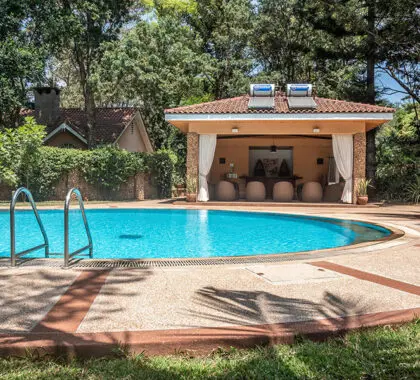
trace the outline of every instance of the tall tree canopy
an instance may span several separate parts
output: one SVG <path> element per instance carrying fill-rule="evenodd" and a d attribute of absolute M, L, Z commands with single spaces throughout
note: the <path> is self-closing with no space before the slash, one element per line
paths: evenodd
<path fill-rule="evenodd" d="M 120 36 L 121 29 L 129 20 L 134 7 L 139 4 L 134 0 L 63 0 L 58 3 L 60 20 L 66 27 L 66 32 L 60 37 L 65 48 L 63 51 L 70 54 L 71 63 L 77 68 L 80 86 L 84 97 L 84 105 L 87 115 L 88 145 L 93 146 L 93 131 L 95 127 L 95 102 L 98 95 L 96 91 L 96 76 L 97 62 L 101 60 L 103 53 L 102 44 L 116 39 Z"/>
<path fill-rule="evenodd" d="M 165 146 L 172 129 L 164 120 L 163 109 L 172 106 L 188 101 L 193 98 L 202 96 L 205 79 L 201 75 L 203 68 L 207 63 L 206 57 L 198 53 L 200 41 L 187 26 L 179 24 L 176 19 L 166 16 L 161 16 L 158 21 L 149 22 L 141 21 L 131 30 L 125 33 L 119 41 L 107 44 L 104 48 L 104 55 L 100 65 L 99 100 L 102 105 L 118 105 L 119 103 L 139 106 L 146 120 L 155 148 Z"/>
<path fill-rule="evenodd" d="M 412 0 L 402 0 L 398 2 L 391 0 L 299 0 L 303 17 L 309 21 L 314 29 L 321 32 L 327 43 L 316 46 L 316 56 L 334 58 L 340 60 L 344 57 L 358 63 L 363 62 L 364 68 L 361 73 L 365 86 L 361 87 L 360 98 L 352 99 L 374 104 L 377 99 L 375 80 L 377 67 L 383 64 L 386 71 L 397 80 L 403 77 L 408 78 L 407 72 L 400 72 L 408 66 L 411 69 L 415 53 L 411 48 L 419 31 L 415 32 L 414 40 L 409 39 L 411 57 L 406 61 L 392 58 L 392 51 L 397 49 L 394 44 L 401 40 L 407 40 L 396 27 L 395 21 L 402 22 L 418 13 L 418 8 Z M 367 176 L 374 184 L 376 169 L 376 149 L 375 140 L 376 128 L 367 133 Z M 397 57 L 402 52 L 398 49 Z M 413 64 L 418 66 L 418 62 Z"/>
<path fill-rule="evenodd" d="M 155 148 L 172 148 L 183 156 L 185 149 L 184 138 L 164 120 L 164 108 L 233 96 L 247 92 L 249 82 L 272 82 L 283 88 L 286 83 L 303 81 L 313 83 L 319 96 L 374 103 L 381 102 L 381 93 L 402 92 L 412 103 L 410 114 L 414 118 L 411 125 L 418 129 L 418 107 L 420 100 L 420 5 L 414 0 L 229 0 L 38 0 L 0 1 L 0 126 L 15 126 L 18 122 L 20 110 L 28 101 L 28 89 L 37 84 L 57 84 L 63 86 L 62 106 L 85 107 L 88 116 L 89 144 L 93 146 L 91 136 L 95 126 L 95 107 L 100 106 L 136 106 L 141 109 Z M 374 179 L 375 135 L 373 131 L 368 136 L 368 175 Z M 398 86 L 382 89 L 374 78 L 379 72 L 394 79 Z M 378 139 L 387 144 L 390 139 Z"/>
<path fill-rule="evenodd" d="M 253 1 L 249 0 L 198 0 L 195 12 L 183 14 L 182 20 L 200 37 L 201 44 L 200 51 L 208 56 L 210 62 L 204 73 L 207 84 L 206 91 L 210 93 L 217 99 L 233 96 L 245 92 L 255 66 L 252 47 L 250 43 L 251 37 L 254 32 Z"/>
<path fill-rule="evenodd" d="M 20 108 L 26 104 L 28 92 L 31 86 L 44 80 L 45 68 L 48 59 L 53 53 L 55 46 L 51 41 L 52 31 L 61 32 L 53 16 L 54 11 L 49 0 L 41 2 L 33 0 L 12 1 L 0 0 L 0 122 L 0 127 L 16 126 L 19 120 Z"/>

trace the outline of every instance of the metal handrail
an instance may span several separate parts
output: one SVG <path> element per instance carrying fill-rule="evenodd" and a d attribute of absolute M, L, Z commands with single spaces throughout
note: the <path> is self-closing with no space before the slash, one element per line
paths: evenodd
<path fill-rule="evenodd" d="M 68 267 L 71 258 L 75 256 L 88 249 L 89 249 L 89 257 L 92 258 L 93 256 L 93 248 L 92 239 L 89 226 L 87 220 L 84 207 L 84 203 L 80 192 L 77 188 L 73 188 L 68 191 L 65 201 L 64 210 L 64 267 Z M 71 198 L 72 194 L 75 194 L 78 201 L 82 216 L 86 232 L 88 239 L 88 245 L 76 250 L 71 253 L 69 251 L 69 211 Z"/>
<path fill-rule="evenodd" d="M 33 198 L 31 193 L 28 189 L 24 187 L 20 187 L 14 192 L 10 205 L 10 234 L 11 256 L 11 266 L 16 266 L 16 262 L 17 258 L 39 249 L 45 248 L 45 257 L 49 258 L 49 243 L 47 235 L 41 219 L 40 218 Z M 40 229 L 44 239 L 44 244 L 39 245 L 34 247 L 20 252 L 16 252 L 15 217 L 15 208 L 19 195 L 23 193 L 27 198 L 30 203 Z"/>

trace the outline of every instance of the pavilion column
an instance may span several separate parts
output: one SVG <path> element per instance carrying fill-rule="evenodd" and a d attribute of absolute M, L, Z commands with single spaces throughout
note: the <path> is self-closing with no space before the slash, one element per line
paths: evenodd
<path fill-rule="evenodd" d="M 193 132 L 189 132 L 187 135 L 187 146 L 186 169 L 186 174 L 189 179 L 195 178 L 197 185 L 198 189 L 198 175 L 199 153 L 199 135 Z"/>
<path fill-rule="evenodd" d="M 357 201 L 357 197 L 356 192 L 357 185 L 360 180 L 365 178 L 366 172 L 366 132 L 356 133 L 353 137 L 353 194 L 352 198 L 354 205 Z"/>

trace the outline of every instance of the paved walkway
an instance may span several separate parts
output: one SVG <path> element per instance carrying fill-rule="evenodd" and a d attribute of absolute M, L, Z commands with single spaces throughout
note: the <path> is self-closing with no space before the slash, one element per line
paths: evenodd
<path fill-rule="evenodd" d="M 191 349 L 201 352 L 218 346 L 245 345 L 278 341 L 292 341 L 296 332 L 311 335 L 335 332 L 361 326 L 406 321 L 420 314 L 420 206 L 360 207 L 294 207 L 280 208 L 255 206 L 246 209 L 329 216 L 371 221 L 403 230 L 405 234 L 403 238 L 366 247 L 342 250 L 342 254 L 326 258 L 291 261 L 280 263 L 168 268 L 98 270 L 63 269 L 40 267 L 0 268 L 0 353 L 17 353 L 25 347 L 43 347 L 49 351 L 65 347 L 83 354 L 100 354 L 119 342 L 129 344 L 133 350 L 146 350 L 150 353 L 170 353 L 177 349 Z M 149 201 L 145 202 L 99 204 L 93 207 L 184 207 Z"/>

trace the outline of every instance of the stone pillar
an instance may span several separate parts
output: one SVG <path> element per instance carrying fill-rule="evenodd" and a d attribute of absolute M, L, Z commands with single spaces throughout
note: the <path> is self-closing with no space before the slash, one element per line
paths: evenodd
<path fill-rule="evenodd" d="M 199 134 L 192 132 L 187 133 L 187 149 L 186 168 L 186 172 L 187 178 L 196 178 L 197 187 L 198 189 L 198 174 L 199 152 Z"/>
<path fill-rule="evenodd" d="M 143 173 L 137 173 L 134 177 L 133 179 L 134 183 L 134 194 L 133 199 L 138 200 L 144 200 L 145 198 L 145 174 Z"/>
<path fill-rule="evenodd" d="M 353 195 L 352 199 L 354 204 L 357 202 L 356 189 L 359 180 L 365 178 L 366 172 L 366 132 L 362 132 L 354 135 L 353 138 Z"/>

